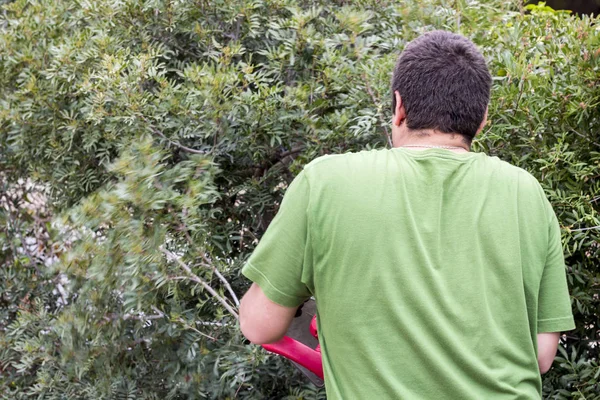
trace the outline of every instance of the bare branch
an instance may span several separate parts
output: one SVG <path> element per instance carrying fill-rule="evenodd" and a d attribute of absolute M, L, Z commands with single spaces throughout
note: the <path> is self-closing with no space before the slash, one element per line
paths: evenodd
<path fill-rule="evenodd" d="M 183 324 L 184 328 L 186 328 L 192 330 L 200 335 L 208 338 L 214 341 L 217 341 L 217 339 L 209 335 L 202 332 L 196 328 L 188 324 L 183 318 L 178 318 L 180 319 L 175 320 Z"/>
<path fill-rule="evenodd" d="M 189 147 L 183 145 L 170 139 L 162 132 L 154 126 L 152 124 L 147 118 L 142 115 L 139 117 L 145 121 L 152 132 L 157 135 L 168 141 L 171 145 L 175 146 L 185 151 L 196 154 L 207 154 L 207 151 L 193 149 Z"/>
<path fill-rule="evenodd" d="M 159 316 L 164 317 L 165 315 L 162 311 L 157 308 L 156 306 L 152 305 L 151 307 L 154 312 L 155 310 L 156 315 Z"/>
<path fill-rule="evenodd" d="M 206 255 L 204 252 L 201 252 L 201 256 L 206 264 L 201 264 L 201 265 L 210 269 L 216 274 L 224 285 L 231 296 L 236 306 L 239 307 L 240 303 L 235 293 L 231 287 L 229 283 L 225 278 L 212 263 L 210 259 Z M 181 222 L 181 230 L 184 234 L 188 243 L 192 246 L 194 246 L 194 243 L 188 232 L 188 228 L 182 220 Z"/>
<path fill-rule="evenodd" d="M 153 133 L 154 133 L 160 136 L 166 140 L 171 144 L 181 149 L 191 153 L 198 154 L 206 154 L 207 152 L 205 151 L 193 149 L 183 145 L 168 138 L 159 130 L 151 125 L 149 126 Z"/>
<path fill-rule="evenodd" d="M 525 12 L 524 5 L 522 0 L 518 0 L 518 4 L 520 15 L 523 16 Z"/>
<path fill-rule="evenodd" d="M 295 147 L 287 151 L 285 151 L 281 153 L 276 157 L 278 157 L 278 161 L 288 156 L 296 154 L 301 152 L 306 148 L 303 146 L 298 146 L 300 147 Z"/>
<path fill-rule="evenodd" d="M 217 293 L 208 283 L 198 276 L 192 272 L 192 270 L 186 264 L 182 262 L 178 256 L 168 250 L 161 247 L 160 250 L 162 252 L 166 255 L 169 260 L 174 261 L 187 273 L 192 281 L 198 283 L 202 286 L 214 297 L 220 302 L 227 311 L 237 319 L 240 319 L 237 313 L 224 298 Z"/>
<path fill-rule="evenodd" d="M 191 278 L 187 276 L 171 276 L 173 277 L 169 277 L 168 280 L 191 280 Z"/>
<path fill-rule="evenodd" d="M 572 232 L 581 231 L 586 231 L 591 230 L 600 229 L 600 225 L 596 226 L 583 228 L 571 229 L 568 229 Z"/>
<path fill-rule="evenodd" d="M 196 282 L 191 276 L 172 276 L 168 278 L 169 281 L 184 280 L 188 280 Z M 236 297 L 234 293 L 230 292 L 232 296 L 234 299 L 235 304 L 239 307 L 239 302 Z M 202 266 L 210 268 L 214 271 L 214 267 L 211 267 L 204 264 L 198 264 Z M 228 302 L 229 305 L 230 303 L 229 299 L 225 298 L 223 299 Z M 231 288 L 229 286 L 228 290 Z M 228 286 L 228 282 L 226 285 Z"/>
<path fill-rule="evenodd" d="M 233 300 L 237 307 L 239 307 L 240 303 L 238 298 L 237 297 L 230 284 L 226 279 L 218 270 L 212 263 L 210 259 L 209 260 L 205 253 L 201 253 L 201 255 L 203 259 L 218 277 L 221 281 L 231 296 Z"/>
<path fill-rule="evenodd" d="M 198 325 L 207 326 L 227 327 L 231 326 L 232 325 L 227 323 L 213 322 L 200 321 L 196 321 L 194 322 Z"/>
<path fill-rule="evenodd" d="M 126 313 L 121 316 L 117 313 L 105 314 L 102 318 L 105 322 L 101 324 L 104 324 L 116 320 L 120 319 L 125 321 L 129 320 L 146 321 L 160 319 L 165 318 L 165 314 L 161 311 L 156 308 L 157 307 L 152 306 L 152 309 L 157 313 L 150 315 L 139 315 L 128 313 Z"/>
<path fill-rule="evenodd" d="M 124 320 L 132 319 L 142 321 L 161 319 L 165 317 L 165 314 L 154 306 L 152 306 L 152 308 L 156 313 L 157 314 L 149 315 L 136 315 L 128 313 L 124 314 L 122 318 Z"/>
<path fill-rule="evenodd" d="M 570 129 L 571 131 L 577 135 L 581 137 L 591 143 L 596 145 L 596 146 L 600 147 L 600 143 L 594 141 L 590 138 L 571 128 Z"/>

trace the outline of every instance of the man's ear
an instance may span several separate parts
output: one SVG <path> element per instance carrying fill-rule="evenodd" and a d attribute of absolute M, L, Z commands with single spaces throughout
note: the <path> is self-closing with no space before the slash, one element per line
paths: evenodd
<path fill-rule="evenodd" d="M 392 120 L 392 124 L 395 126 L 399 127 L 406 118 L 406 111 L 399 92 L 398 91 L 394 91 L 395 101 L 396 99 L 396 105 L 394 111 L 394 115 Z"/>
<path fill-rule="evenodd" d="M 475 136 L 479 135 L 487 123 L 488 111 L 488 107 L 486 107 L 484 117 L 478 128 L 477 132 L 476 132 Z"/>

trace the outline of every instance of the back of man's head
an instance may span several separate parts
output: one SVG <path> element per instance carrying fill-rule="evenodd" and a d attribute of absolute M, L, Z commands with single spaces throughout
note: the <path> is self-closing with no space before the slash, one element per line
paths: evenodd
<path fill-rule="evenodd" d="M 463 36 L 445 31 L 434 31 L 425 34 L 409 43 L 399 57 L 394 72 L 392 82 L 393 111 L 396 107 L 394 91 L 399 91 L 406 114 L 407 127 L 412 130 L 434 129 L 446 133 L 459 133 L 471 142 L 484 118 L 490 96 L 491 77 L 484 58 L 473 43 Z"/>

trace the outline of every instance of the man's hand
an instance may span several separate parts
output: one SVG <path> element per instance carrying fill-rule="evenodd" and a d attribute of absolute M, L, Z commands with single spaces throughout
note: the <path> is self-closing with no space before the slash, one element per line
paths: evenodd
<path fill-rule="evenodd" d="M 279 305 L 268 299 L 260 287 L 254 282 L 248 291 L 241 300 L 239 316 L 240 326 L 242 332 L 246 338 L 255 344 L 260 344 L 273 343 L 278 341 L 284 336 L 296 313 L 297 307 L 290 308 Z"/>

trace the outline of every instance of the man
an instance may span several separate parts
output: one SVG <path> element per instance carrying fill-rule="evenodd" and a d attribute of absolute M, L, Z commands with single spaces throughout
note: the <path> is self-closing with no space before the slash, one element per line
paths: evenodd
<path fill-rule="evenodd" d="M 307 165 L 288 188 L 281 207 L 243 271 L 254 283 L 242 301 L 240 313 L 241 330 L 255 344 L 275 342 L 283 336 L 299 305 L 311 296 L 316 298 L 319 334 L 328 399 L 508 399 L 540 399 L 541 375 L 549 369 L 556 353 L 559 332 L 574 328 L 557 219 L 538 182 L 528 172 L 482 153 L 470 153 L 471 141 L 485 126 L 492 79 L 483 58 L 472 42 L 461 36 L 439 30 L 425 34 L 408 44 L 399 58 L 393 74 L 393 149 L 321 157 Z"/>

